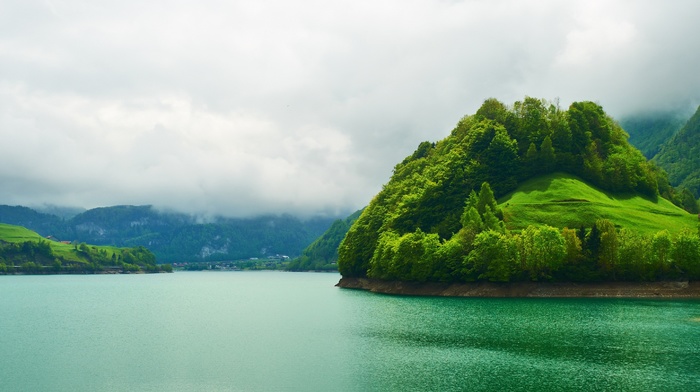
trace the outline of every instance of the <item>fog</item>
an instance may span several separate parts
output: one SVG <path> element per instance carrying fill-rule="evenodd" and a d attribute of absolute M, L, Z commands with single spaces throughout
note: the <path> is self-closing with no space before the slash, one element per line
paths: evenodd
<path fill-rule="evenodd" d="M 386 1 L 152 1 L 7 1 L 0 8 L 0 204 L 77 206 L 87 208 L 123 204 L 151 204 L 159 208 L 204 215 L 247 216 L 268 213 L 289 213 L 301 216 L 345 215 L 367 204 L 389 179 L 393 166 L 425 140 L 436 141 L 445 137 L 462 116 L 474 113 L 485 98 L 494 97 L 508 104 L 528 96 L 560 101 L 564 107 L 577 100 L 596 100 L 614 118 L 650 110 L 690 110 L 700 105 L 700 3 L 692 1 L 453 1 L 442 0 Z"/>

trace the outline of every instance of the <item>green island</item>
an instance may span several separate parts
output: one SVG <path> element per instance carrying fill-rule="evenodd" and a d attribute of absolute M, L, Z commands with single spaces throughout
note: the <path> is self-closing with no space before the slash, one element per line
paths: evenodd
<path fill-rule="evenodd" d="M 130 248 L 121 248 L 109 246 L 94 246 L 83 243 L 67 243 L 44 238 L 37 233 L 23 227 L 0 223 L 0 274 L 54 274 L 143 273 L 172 272 L 172 267 L 168 264 L 157 265 L 155 256 L 149 250 L 142 246 Z"/>
<path fill-rule="evenodd" d="M 395 166 L 391 179 L 373 199 L 349 229 L 338 250 L 339 286 L 400 294 L 524 296 L 574 296 L 581 295 L 652 296 L 657 295 L 700 296 L 700 232 L 697 201 L 689 190 L 671 187 L 666 172 L 628 143 L 628 134 L 595 102 L 575 102 L 565 111 L 555 103 L 528 97 L 510 106 L 489 98 L 474 115 L 465 116 L 444 140 L 421 143 L 413 154 Z"/>

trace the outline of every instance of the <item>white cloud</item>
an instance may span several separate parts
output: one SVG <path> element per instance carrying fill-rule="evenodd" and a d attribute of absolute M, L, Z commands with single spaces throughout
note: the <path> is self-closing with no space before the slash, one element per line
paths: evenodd
<path fill-rule="evenodd" d="M 266 212 L 345 213 L 365 205 L 391 175 L 391 168 L 423 140 L 441 140 L 462 115 L 474 112 L 485 98 L 494 97 L 510 103 L 527 95 L 569 101 L 586 99 L 600 101 L 613 115 L 656 107 L 667 108 L 700 104 L 698 6 L 694 2 L 610 1 L 362 1 L 153 1 L 5 1 L 0 21 L 0 204 L 70 204 L 88 207 L 119 204 L 153 204 L 165 208 L 208 214 L 247 215 Z"/>

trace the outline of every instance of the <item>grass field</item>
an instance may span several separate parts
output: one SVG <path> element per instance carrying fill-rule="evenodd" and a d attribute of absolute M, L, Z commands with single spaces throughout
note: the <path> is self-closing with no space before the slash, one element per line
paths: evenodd
<path fill-rule="evenodd" d="M 37 233 L 23 227 L 0 223 L 0 240 L 7 242 L 16 243 L 28 241 L 37 241 L 45 239 Z"/>
<path fill-rule="evenodd" d="M 65 244 L 47 239 L 35 232 L 24 227 L 0 223 L 0 241 L 12 243 L 20 243 L 28 241 L 45 241 L 49 243 L 55 256 L 63 256 L 64 260 L 83 263 L 87 261 L 81 256 L 76 252 L 74 244 Z M 110 258 L 118 248 L 109 246 L 89 246 L 101 250 L 105 250 Z"/>
<path fill-rule="evenodd" d="M 535 178 L 524 183 L 515 191 L 499 199 L 499 206 L 503 209 L 506 226 L 512 230 L 524 229 L 529 225 L 548 225 L 561 228 L 566 227 L 572 228 L 589 227 L 598 219 L 603 218 L 610 220 L 617 226 L 648 233 L 654 233 L 667 228 L 672 233 L 677 233 L 686 228 L 696 231 L 699 223 L 697 216 L 688 213 L 662 198 L 655 201 L 636 195 L 612 194 L 590 186 L 577 177 L 561 173 L 556 173 L 551 175 Z"/>

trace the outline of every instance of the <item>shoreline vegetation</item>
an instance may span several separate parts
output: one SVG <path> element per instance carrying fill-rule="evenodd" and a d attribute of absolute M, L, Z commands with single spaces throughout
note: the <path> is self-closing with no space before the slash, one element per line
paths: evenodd
<path fill-rule="evenodd" d="M 375 293 L 394 295 L 446 297 L 524 298 L 700 298 L 700 281 L 623 282 L 587 282 L 583 283 L 565 282 L 510 282 L 506 283 L 492 282 L 479 282 L 457 283 L 389 281 L 368 278 L 348 277 L 342 277 L 336 286 L 341 288 L 363 290 Z"/>

